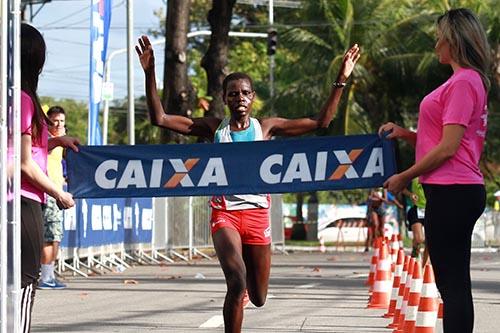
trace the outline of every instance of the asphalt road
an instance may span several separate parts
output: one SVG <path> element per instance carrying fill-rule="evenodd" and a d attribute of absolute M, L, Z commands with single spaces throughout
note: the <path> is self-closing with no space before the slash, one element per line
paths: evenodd
<path fill-rule="evenodd" d="M 198 259 L 189 263 L 181 262 L 173 264 L 151 265 L 138 265 L 119 273 L 112 273 L 86 278 L 66 276 L 64 280 L 69 286 L 64 290 L 38 290 L 33 316 L 32 332 L 176 332 L 223 332 L 222 317 L 222 308 L 225 292 L 224 279 L 217 260 Z M 392 332 L 384 327 L 390 322 L 380 316 L 386 311 L 367 309 L 367 289 L 364 284 L 369 268 L 370 254 L 336 252 L 323 254 L 319 253 L 292 252 L 287 255 L 281 254 L 274 255 L 268 301 L 264 307 L 256 308 L 251 305 L 245 310 L 243 332 L 277 333 L 282 332 Z M 472 275 L 475 304 L 475 332 L 488 333 L 498 333 L 500 325 L 500 253 L 473 253 Z M 441 332 L 441 321 L 438 321 L 436 332 Z"/>

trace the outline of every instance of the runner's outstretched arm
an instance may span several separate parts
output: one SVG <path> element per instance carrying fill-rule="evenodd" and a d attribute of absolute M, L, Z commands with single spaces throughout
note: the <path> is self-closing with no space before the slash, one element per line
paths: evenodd
<path fill-rule="evenodd" d="M 213 117 L 194 118 L 190 118 L 178 115 L 167 114 L 163 108 L 156 86 L 155 66 L 154 53 L 152 46 L 147 36 L 141 36 L 138 41 L 138 45 L 134 46 L 139 57 L 140 62 L 145 74 L 145 86 L 147 103 L 150 120 L 153 125 L 171 130 L 181 134 L 212 138 L 215 131 L 221 120 Z"/>
<path fill-rule="evenodd" d="M 288 119 L 278 117 L 262 119 L 262 125 L 265 136 L 270 137 L 275 135 L 286 136 L 294 136 L 304 134 L 319 128 L 327 128 L 332 120 L 337 110 L 345 83 L 351 74 L 356 64 L 360 57 L 360 50 L 358 45 L 354 44 L 345 54 L 335 83 L 327 100 L 317 115 L 308 118 Z"/>

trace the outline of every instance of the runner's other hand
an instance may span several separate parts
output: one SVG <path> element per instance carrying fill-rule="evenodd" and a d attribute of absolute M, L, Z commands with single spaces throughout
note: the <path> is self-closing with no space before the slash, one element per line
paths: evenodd
<path fill-rule="evenodd" d="M 360 49 L 358 45 L 359 44 L 354 44 L 345 54 L 343 58 L 343 60 L 339 74 L 340 80 L 346 80 L 351 74 L 356 64 L 360 57 Z"/>
<path fill-rule="evenodd" d="M 138 40 L 138 45 L 135 46 L 135 49 L 139 57 L 140 62 L 143 69 L 145 73 L 150 73 L 148 72 L 154 71 L 155 66 L 154 53 L 150 40 L 147 36 L 143 35 Z"/>

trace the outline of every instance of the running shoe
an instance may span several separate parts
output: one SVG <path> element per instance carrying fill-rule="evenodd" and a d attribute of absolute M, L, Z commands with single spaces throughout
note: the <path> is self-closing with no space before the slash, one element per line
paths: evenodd
<path fill-rule="evenodd" d="M 46 290 L 56 290 L 65 289 L 67 286 L 63 283 L 54 278 L 48 281 L 40 281 L 38 285 L 37 289 Z"/>
<path fill-rule="evenodd" d="M 249 305 L 250 301 L 249 297 L 248 292 L 246 289 L 245 292 L 242 303 L 242 307 L 245 308 Z"/>

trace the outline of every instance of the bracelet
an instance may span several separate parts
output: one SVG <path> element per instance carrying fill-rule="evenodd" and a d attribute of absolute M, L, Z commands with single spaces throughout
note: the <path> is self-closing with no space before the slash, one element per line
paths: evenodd
<path fill-rule="evenodd" d="M 335 88 L 342 88 L 346 86 L 346 82 L 333 82 L 332 86 Z"/>

